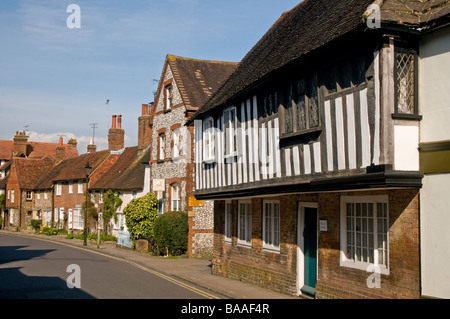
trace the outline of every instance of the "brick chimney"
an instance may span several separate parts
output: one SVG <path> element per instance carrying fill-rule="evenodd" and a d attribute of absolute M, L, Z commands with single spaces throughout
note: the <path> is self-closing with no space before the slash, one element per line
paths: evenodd
<path fill-rule="evenodd" d="M 71 149 L 76 149 L 77 145 L 77 140 L 72 138 L 68 141 L 68 145 L 69 144 Z"/>
<path fill-rule="evenodd" d="M 151 118 L 152 109 L 153 107 L 153 103 L 149 104 L 151 105 L 146 104 L 142 104 L 142 115 L 138 119 L 138 154 L 142 154 L 145 149 L 150 145 L 152 141 Z"/>
<path fill-rule="evenodd" d="M 122 115 L 113 115 L 112 118 L 112 125 L 108 135 L 109 149 L 111 151 L 116 151 L 120 150 L 124 148 L 124 128 L 123 130 L 121 126 L 122 124 Z"/>
<path fill-rule="evenodd" d="M 87 151 L 88 153 L 92 153 L 96 152 L 96 145 L 93 144 L 93 138 L 90 139 L 90 143 L 87 147 Z"/>
<path fill-rule="evenodd" d="M 65 159 L 66 159 L 65 148 L 63 144 L 63 137 L 60 137 L 59 141 L 59 145 L 56 148 L 56 161 L 59 162 Z"/>
<path fill-rule="evenodd" d="M 24 154 L 26 157 L 27 155 L 27 148 L 29 135 L 28 137 L 25 132 L 18 132 L 17 130 L 16 134 L 13 139 L 14 141 L 14 148 L 13 150 L 14 156 L 19 156 L 17 155 Z"/>

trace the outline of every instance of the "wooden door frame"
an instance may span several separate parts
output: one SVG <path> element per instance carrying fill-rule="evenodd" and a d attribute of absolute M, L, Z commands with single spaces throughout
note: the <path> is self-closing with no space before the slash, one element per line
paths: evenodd
<path fill-rule="evenodd" d="M 304 202 L 298 201 L 297 218 L 297 295 L 302 295 L 301 289 L 304 285 L 304 274 L 305 276 L 304 269 L 304 239 L 303 234 L 305 214 L 305 208 L 315 208 L 317 211 L 317 220 L 318 218 L 318 203 L 314 202 Z M 317 235 L 317 249 L 318 247 L 318 233 Z M 316 257 L 317 261 L 318 261 L 318 256 Z"/>

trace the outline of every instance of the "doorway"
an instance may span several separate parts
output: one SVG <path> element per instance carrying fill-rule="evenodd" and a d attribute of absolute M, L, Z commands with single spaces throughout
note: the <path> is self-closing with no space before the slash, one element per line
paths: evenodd
<path fill-rule="evenodd" d="M 317 259 L 318 237 L 318 212 L 317 203 L 299 203 L 298 211 L 297 262 L 297 290 L 299 295 L 305 293 L 314 296 L 317 279 Z"/>

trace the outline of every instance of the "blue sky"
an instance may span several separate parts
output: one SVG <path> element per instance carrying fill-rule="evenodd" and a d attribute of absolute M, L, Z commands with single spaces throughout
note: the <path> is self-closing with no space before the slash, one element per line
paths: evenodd
<path fill-rule="evenodd" d="M 137 121 L 141 111 L 141 105 L 153 101 L 153 94 L 157 87 L 166 55 L 171 54 L 193 58 L 239 62 L 284 11 L 292 9 L 300 0 L 259 1 L 255 0 L 157 0 L 1 0 L 0 8 L 0 140 L 11 140 L 16 131 L 28 130 L 32 141 L 57 142 L 61 134 L 66 142 L 70 138 L 77 138 L 79 154 L 83 154 L 93 132 L 90 124 L 98 123 L 95 133 L 95 143 L 98 149 L 107 149 L 107 132 L 111 124 L 111 115 L 122 114 L 127 146 L 137 146 Z M 66 10 L 71 3 L 80 7 L 81 28 L 68 29 L 66 19 L 73 13 Z"/>

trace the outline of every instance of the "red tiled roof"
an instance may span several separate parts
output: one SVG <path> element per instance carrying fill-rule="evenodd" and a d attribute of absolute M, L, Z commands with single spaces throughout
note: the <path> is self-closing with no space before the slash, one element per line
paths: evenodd
<path fill-rule="evenodd" d="M 95 183 L 91 184 L 91 189 L 100 190 L 105 190 L 109 189 L 116 190 L 134 190 L 143 189 L 144 185 L 144 178 L 145 166 L 150 162 L 150 151 L 148 150 L 141 156 L 138 157 L 138 147 L 129 147 L 131 148 L 126 148 L 124 152 L 111 168 Z"/>
<path fill-rule="evenodd" d="M 37 181 L 44 175 L 54 166 L 55 160 L 50 157 L 46 156 L 41 158 L 26 158 L 14 157 L 12 165 L 14 165 L 19 186 L 22 189 L 33 189 Z"/>
<path fill-rule="evenodd" d="M 4 159 L 10 160 L 11 158 L 14 147 L 14 142 L 12 141 L 4 140 L 0 140 L 0 159 Z"/>
<path fill-rule="evenodd" d="M 32 158 L 39 158 L 47 155 L 53 158 L 56 158 L 56 149 L 59 144 L 57 143 L 30 142 L 27 142 L 27 152 L 26 156 Z M 14 141 L 4 140 L 0 140 L 0 159 L 9 160 L 11 159 L 14 148 Z M 66 159 L 73 158 L 78 156 L 78 152 L 76 147 L 74 147 L 70 144 L 63 144 L 64 148 L 65 146 Z"/>
<path fill-rule="evenodd" d="M 97 169 L 110 155 L 108 150 L 101 151 L 92 153 L 87 153 L 80 156 L 74 158 L 68 159 L 62 161 L 57 165 L 46 175 L 41 178 L 36 184 L 36 189 L 47 189 L 51 188 L 53 182 L 63 181 L 67 181 L 84 180 L 86 177 L 84 172 L 84 168 L 87 163 L 92 167 L 92 171 L 91 176 L 95 176 L 94 175 Z"/>

